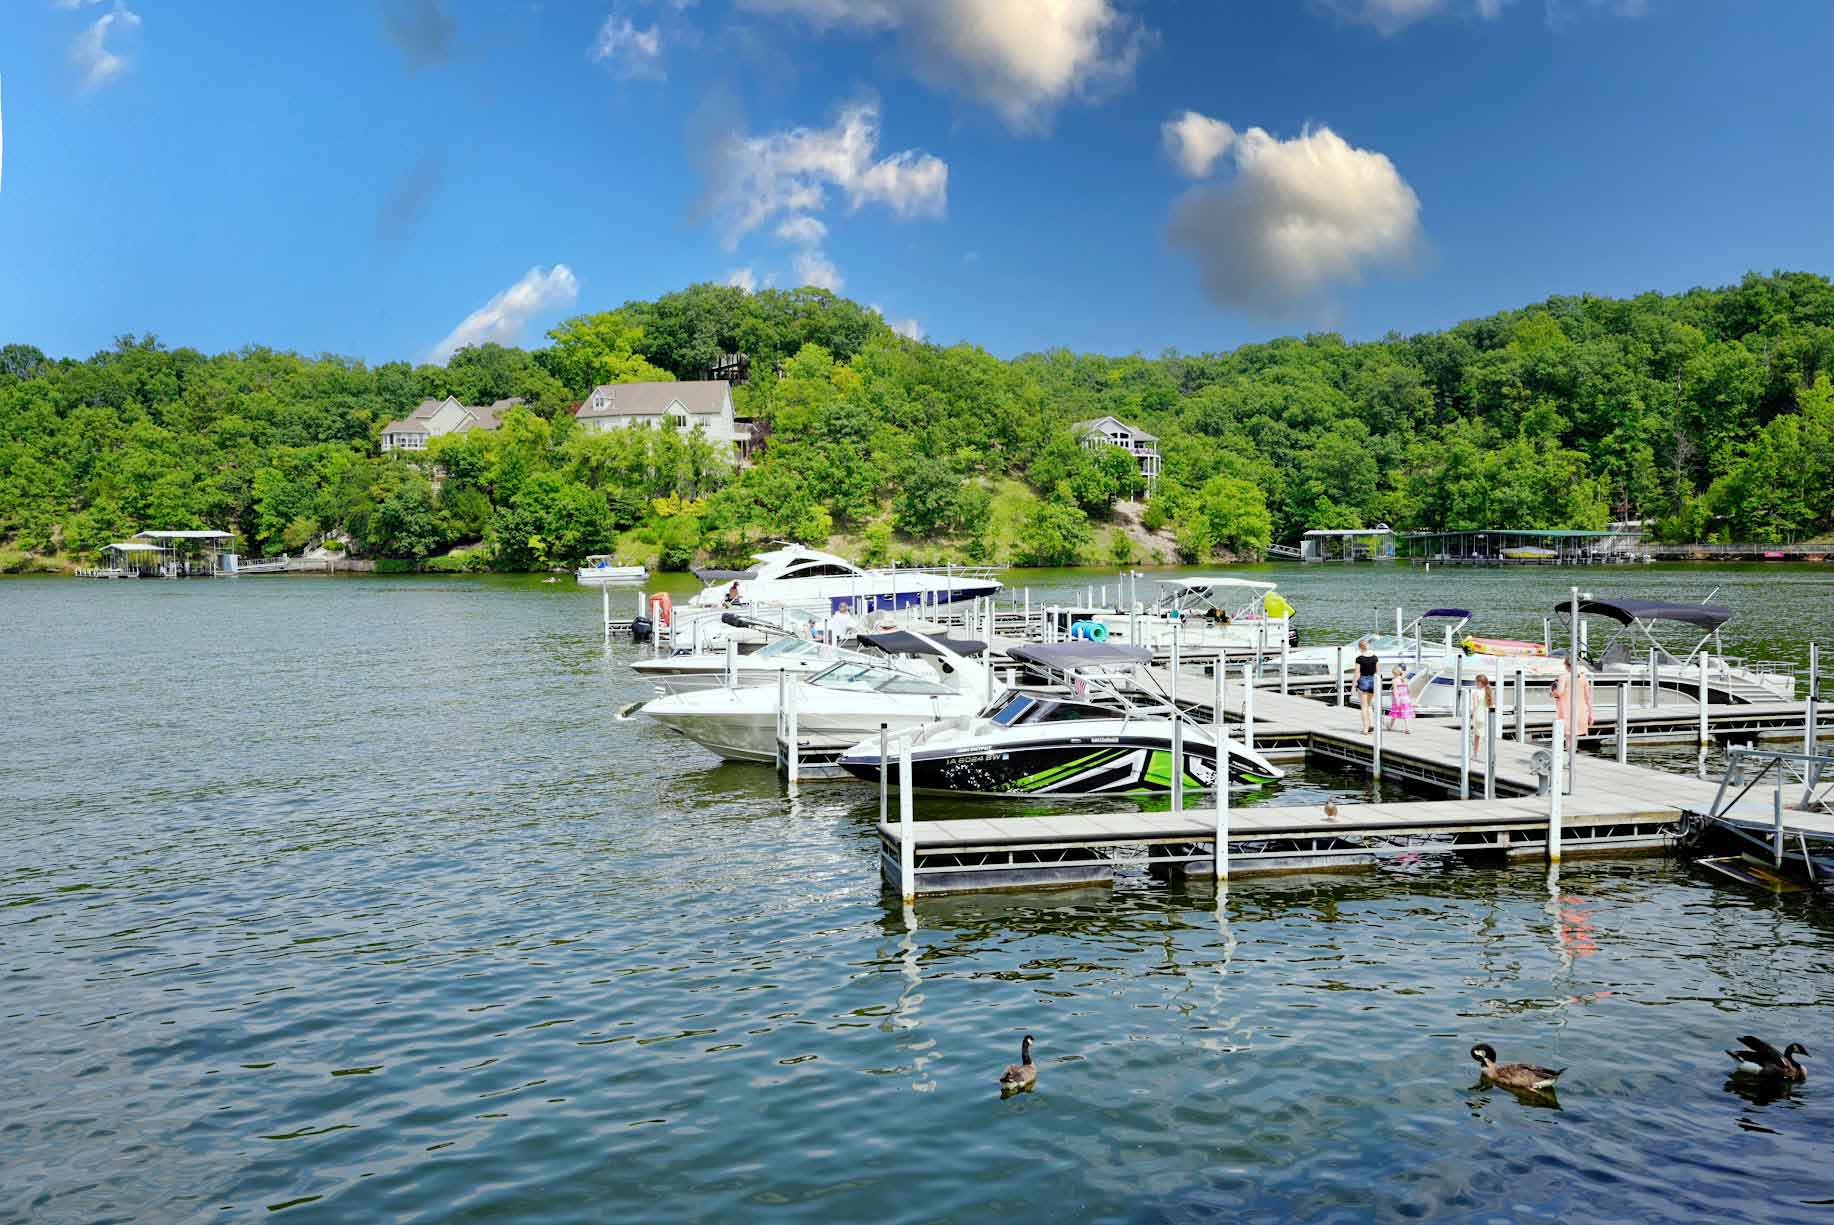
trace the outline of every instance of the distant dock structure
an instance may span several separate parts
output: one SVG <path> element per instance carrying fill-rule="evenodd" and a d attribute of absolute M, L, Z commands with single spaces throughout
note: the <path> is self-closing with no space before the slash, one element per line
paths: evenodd
<path fill-rule="evenodd" d="M 217 530 L 150 530 L 137 533 L 127 541 L 109 543 L 101 549 L 101 565 L 77 572 L 79 577 L 107 579 L 124 578 L 172 578 L 228 576 L 238 573 L 239 556 L 231 548 L 233 533 Z"/>
<path fill-rule="evenodd" d="M 1369 528 L 1349 529 L 1311 529 L 1303 534 L 1298 554 L 1302 562 L 1355 561 L 1393 561 L 1396 556 L 1396 536 L 1386 523 Z"/>
<path fill-rule="evenodd" d="M 1429 564 L 1491 566 L 1524 565 L 1574 566 L 1637 563 L 1651 561 L 1639 532 L 1556 529 L 1467 529 L 1430 532 L 1413 532 L 1400 537 L 1400 556 Z"/>

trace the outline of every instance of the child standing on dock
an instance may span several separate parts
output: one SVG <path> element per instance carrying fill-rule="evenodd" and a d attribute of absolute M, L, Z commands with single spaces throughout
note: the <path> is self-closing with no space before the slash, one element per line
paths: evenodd
<path fill-rule="evenodd" d="M 1356 688 L 1362 717 L 1364 735 L 1372 735 L 1374 731 L 1374 693 L 1380 659 L 1370 652 L 1370 642 L 1366 638 L 1359 641 L 1358 646 L 1359 653 L 1355 659 L 1357 670 Z"/>
<path fill-rule="evenodd" d="M 1386 711 L 1388 721 L 1386 727 L 1388 731 L 1394 731 L 1398 720 L 1408 725 L 1402 728 L 1404 733 L 1411 733 L 1411 723 L 1415 715 L 1415 710 L 1407 683 L 1405 669 L 1398 664 L 1393 668 L 1391 688 L 1391 699 Z"/>

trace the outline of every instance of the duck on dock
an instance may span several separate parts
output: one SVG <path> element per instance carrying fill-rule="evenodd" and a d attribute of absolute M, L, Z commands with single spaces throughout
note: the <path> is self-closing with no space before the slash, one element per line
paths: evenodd
<path fill-rule="evenodd" d="M 1021 1048 L 1021 1063 L 1007 1066 L 1000 1075 L 999 1082 L 1003 1093 L 1023 1091 L 1031 1089 L 1036 1081 L 1036 1067 L 1032 1056 L 1033 1036 L 1028 1034 L 1023 1037 Z"/>
<path fill-rule="evenodd" d="M 1806 1069 L 1795 1059 L 1797 1055 L 1807 1056 L 1809 1052 L 1799 1043 L 1791 1043 L 1781 1052 L 1767 1042 L 1753 1036 L 1740 1037 L 1744 1049 L 1725 1052 L 1736 1062 L 1734 1073 L 1771 1080 L 1801 1082 L 1806 1079 Z"/>
<path fill-rule="evenodd" d="M 1534 1092 L 1549 1092 L 1554 1089 L 1558 1078 L 1566 1069 L 1553 1069 L 1522 1063 L 1498 1064 L 1495 1050 L 1488 1043 L 1480 1043 L 1473 1046 L 1470 1053 L 1473 1060 L 1480 1064 L 1485 1079 L 1512 1090 Z"/>

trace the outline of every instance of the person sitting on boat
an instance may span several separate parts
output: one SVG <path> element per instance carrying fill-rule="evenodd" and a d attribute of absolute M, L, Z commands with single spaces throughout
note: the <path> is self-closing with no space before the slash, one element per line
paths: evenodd
<path fill-rule="evenodd" d="M 1386 730 L 1393 732 L 1398 722 L 1405 722 L 1402 732 L 1411 734 L 1411 725 L 1416 713 L 1403 665 L 1396 665 L 1392 671 L 1391 700 L 1385 711 L 1387 719 Z"/>
<path fill-rule="evenodd" d="M 1231 623 L 1231 617 L 1228 611 L 1222 608 L 1212 606 L 1205 615 L 1211 622 L 1226 626 Z"/>
<path fill-rule="evenodd" d="M 828 620 L 827 629 L 827 641 L 835 646 L 856 636 L 856 629 L 850 613 L 850 602 L 842 601 Z"/>
<path fill-rule="evenodd" d="M 724 607 L 732 607 L 741 603 L 740 586 L 738 580 L 733 580 L 724 596 Z"/>

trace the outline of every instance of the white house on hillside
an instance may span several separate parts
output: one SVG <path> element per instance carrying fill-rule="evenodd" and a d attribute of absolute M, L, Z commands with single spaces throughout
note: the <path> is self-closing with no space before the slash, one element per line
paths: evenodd
<path fill-rule="evenodd" d="M 425 450 L 432 438 L 473 429 L 496 430 L 510 409 L 523 403 L 520 398 L 503 399 L 486 406 L 465 406 L 450 395 L 444 400 L 425 400 L 403 419 L 391 422 L 383 428 L 380 448 L 384 452 L 403 450 Z"/>
<path fill-rule="evenodd" d="M 1107 446 L 1121 447 L 1135 457 L 1141 474 L 1150 489 L 1160 472 L 1161 460 L 1157 450 L 1157 437 L 1145 431 L 1129 425 L 1112 416 L 1076 423 L 1072 428 L 1085 447 L 1092 448 Z"/>
<path fill-rule="evenodd" d="M 600 385 L 594 388 L 574 412 L 577 420 L 586 430 L 605 431 L 636 425 L 656 425 L 681 430 L 701 427 L 709 441 L 731 447 L 741 459 L 748 453 L 753 437 L 749 424 L 736 420 L 729 384 L 722 379 L 678 382 L 642 382 Z"/>

